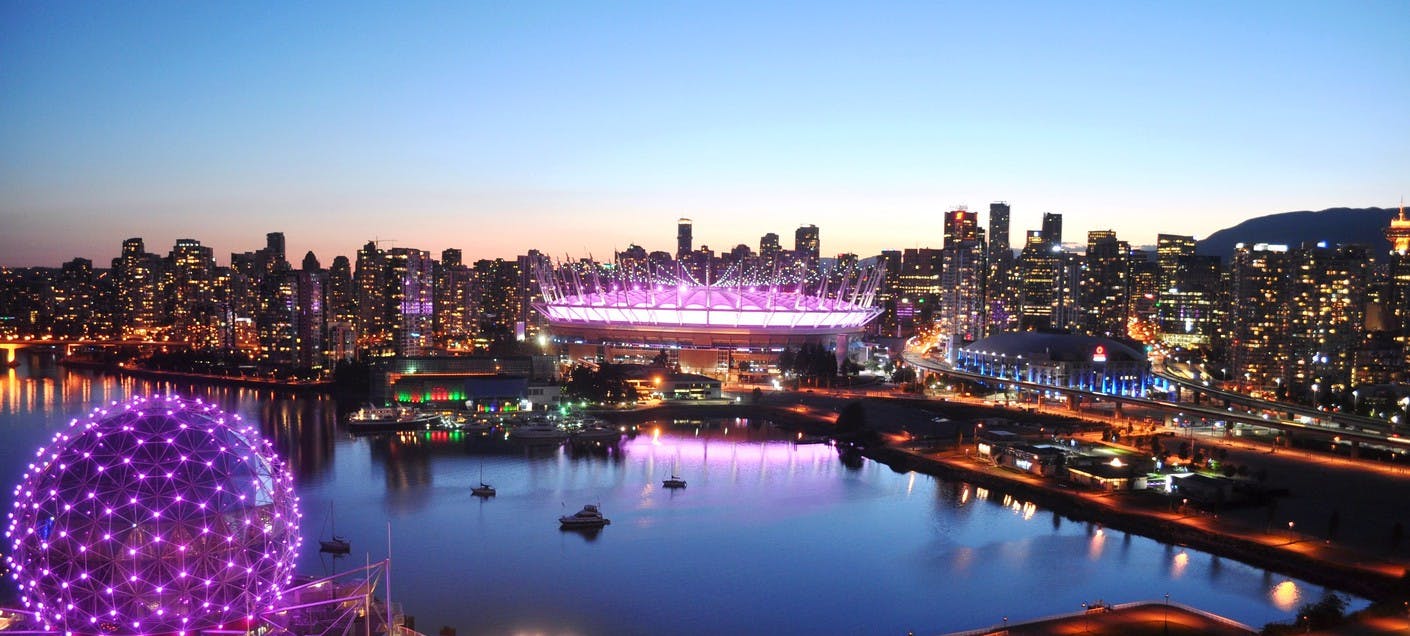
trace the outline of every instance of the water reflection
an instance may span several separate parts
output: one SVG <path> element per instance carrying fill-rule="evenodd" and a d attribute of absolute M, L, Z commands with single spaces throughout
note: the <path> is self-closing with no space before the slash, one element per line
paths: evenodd
<path fill-rule="evenodd" d="M 26 456 L 74 416 L 134 393 L 176 390 L 258 422 L 295 471 L 306 511 L 338 510 L 337 530 L 353 539 L 355 554 L 341 562 L 309 548 L 300 569 L 315 575 L 384 556 L 388 520 L 395 526 L 400 599 L 423 625 L 456 627 L 460 633 L 504 633 L 530 624 L 565 633 L 797 633 L 947 632 L 980 626 L 993 616 L 1065 612 L 1094 597 L 1125 601 L 1171 596 L 1253 625 L 1282 619 L 1316 588 L 1244 565 L 1123 533 L 1118 549 L 1112 529 L 1052 513 L 1045 523 L 1036 504 L 1015 495 L 911 472 L 897 473 L 850 450 L 797 442 L 797 437 L 750 420 L 648 422 L 638 435 L 604 447 L 527 446 L 503 439 L 445 433 L 352 437 L 338 429 L 339 403 L 325 396 L 287 396 L 264 390 L 191 386 L 112 377 L 28 360 L 0 380 L 0 477 L 13 484 Z M 591 533 L 557 531 L 557 517 L 586 503 L 601 503 L 615 523 Z M 710 603 L 680 603 L 678 593 L 687 589 L 710 589 Z M 482 477 L 499 490 L 489 501 L 469 494 Z M 690 488 L 665 490 L 660 480 L 678 471 Z M 316 514 L 306 521 L 307 544 L 322 530 Z"/>

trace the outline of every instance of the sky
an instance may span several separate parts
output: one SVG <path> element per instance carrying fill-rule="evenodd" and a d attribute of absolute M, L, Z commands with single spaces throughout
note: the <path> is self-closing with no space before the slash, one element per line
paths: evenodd
<path fill-rule="evenodd" d="M 1158 232 L 1203 236 L 1247 218 L 1291 210 L 1394 205 L 1410 188 L 1410 2 L 1213 2 L 759 2 L 103 2 L 6 0 L 0 4 L 0 266 L 54 266 L 79 255 L 105 267 L 127 237 L 144 237 L 148 250 L 165 254 L 177 238 L 195 238 L 214 248 L 218 262 L 263 245 L 265 232 L 284 231 L 292 260 L 312 249 L 325 265 L 375 237 L 387 246 L 463 250 L 467 260 L 512 256 L 534 249 L 557 255 L 605 257 L 632 244 L 673 251 L 677 218 L 693 218 L 696 242 L 722 251 L 775 231 L 789 248 L 798 225 L 819 225 L 823 255 L 941 246 L 941 213 L 961 204 L 985 213 L 993 200 L 1011 203 L 1014 243 L 1048 211 L 1064 214 L 1064 240 L 1081 241 L 1089 229 L 1111 229 L 1133 245 L 1152 244 Z"/>

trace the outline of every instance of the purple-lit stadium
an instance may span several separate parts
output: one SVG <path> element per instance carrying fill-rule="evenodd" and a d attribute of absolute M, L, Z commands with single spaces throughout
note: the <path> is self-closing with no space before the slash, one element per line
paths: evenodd
<path fill-rule="evenodd" d="M 610 276 L 595 270 L 585 273 L 570 267 L 553 268 L 546 265 L 536 271 L 544 301 L 534 306 L 547 319 L 550 333 L 560 341 L 643 347 L 767 351 L 809 344 L 833 344 L 836 337 L 856 335 L 882 311 L 872 305 L 884 271 L 878 267 L 851 267 L 823 274 L 814 281 L 789 281 L 780 276 L 748 276 L 726 271 L 718 280 L 700 282 L 680 270 L 668 273 L 634 274 L 630 267 L 614 267 Z"/>
<path fill-rule="evenodd" d="M 252 619 L 275 608 L 292 579 L 294 559 L 300 546 L 298 501 L 289 473 L 257 429 L 203 402 L 165 396 L 137 398 L 95 410 L 86 421 L 75 420 L 38 453 L 16 490 L 7 532 L 12 547 L 7 563 L 20 588 L 21 599 L 45 631 L 87 634 L 175 634 L 222 628 L 244 630 Z"/>

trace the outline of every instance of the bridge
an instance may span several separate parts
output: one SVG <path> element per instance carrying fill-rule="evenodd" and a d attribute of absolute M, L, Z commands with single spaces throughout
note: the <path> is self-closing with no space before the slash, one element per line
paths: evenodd
<path fill-rule="evenodd" d="M 105 348 L 134 347 L 160 347 L 184 349 L 190 347 L 186 343 L 176 342 L 141 340 L 90 340 L 68 339 L 28 339 L 0 338 L 0 351 L 4 351 L 3 360 L 8 367 L 16 362 L 16 352 L 22 349 L 40 347 L 64 348 L 65 355 L 71 355 L 74 349 L 80 347 L 101 347 Z"/>
<path fill-rule="evenodd" d="M 1213 389 L 1183 379 L 1161 376 L 1176 383 L 1180 390 L 1229 401 L 1221 407 L 1179 401 L 1178 391 L 1174 401 L 1065 387 L 988 375 L 956 369 L 945 362 L 908 347 L 903 353 L 903 359 L 909 364 L 926 372 L 968 381 L 1038 392 L 1056 393 L 1075 400 L 1090 399 L 1115 403 L 1119 412 L 1122 405 L 1139 406 L 1164 410 L 1174 410 L 1194 416 L 1312 436 L 1333 442 L 1349 442 L 1354 450 L 1363 443 L 1387 448 L 1410 449 L 1410 438 L 1400 437 L 1390 423 L 1372 418 L 1328 413 L 1309 408 L 1267 401 Z M 1263 413 L 1240 411 L 1233 408 L 1234 403 Z M 1300 413 L 1308 422 L 1295 419 Z M 1268 412 L 1278 413 L 1279 417 L 1270 416 Z"/>

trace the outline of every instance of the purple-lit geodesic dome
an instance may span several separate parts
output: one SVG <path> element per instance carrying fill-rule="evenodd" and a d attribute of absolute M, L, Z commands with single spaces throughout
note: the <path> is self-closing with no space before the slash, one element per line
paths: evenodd
<path fill-rule="evenodd" d="M 298 502 L 291 477 L 269 442 L 253 426 L 200 401 L 155 395 L 96 409 L 86 421 L 75 420 L 38 453 L 16 490 L 6 535 L 13 549 L 7 560 L 26 608 L 36 612 L 43 629 L 83 634 L 173 634 L 225 626 L 243 626 L 247 620 L 274 608 L 292 577 L 295 557 L 300 544 Z"/>

